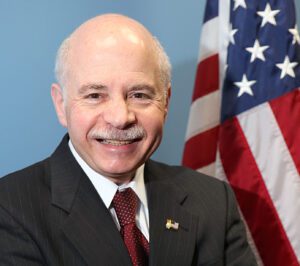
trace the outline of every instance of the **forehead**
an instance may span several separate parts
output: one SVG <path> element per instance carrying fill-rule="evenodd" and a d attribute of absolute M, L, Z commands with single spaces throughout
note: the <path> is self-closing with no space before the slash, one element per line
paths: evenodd
<path fill-rule="evenodd" d="M 154 80 L 159 79 L 159 68 L 153 43 L 153 40 L 151 36 L 140 36 L 129 28 L 124 27 L 116 31 L 101 33 L 94 30 L 88 34 L 81 34 L 71 41 L 68 58 L 68 66 L 70 74 L 69 78 L 74 79 L 81 83 L 84 79 L 115 75 L 119 75 L 119 78 L 131 74 L 131 77 L 135 76 L 141 78 L 152 79 Z"/>

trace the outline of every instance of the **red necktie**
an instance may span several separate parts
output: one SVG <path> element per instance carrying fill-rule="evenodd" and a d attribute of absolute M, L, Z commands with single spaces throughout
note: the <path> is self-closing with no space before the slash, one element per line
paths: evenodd
<path fill-rule="evenodd" d="M 149 243 L 141 232 L 136 225 L 135 221 L 138 198 L 134 191 L 130 187 L 121 192 L 117 191 L 114 197 L 112 202 L 118 218 L 119 223 L 121 227 L 120 233 L 125 243 L 134 266 L 139 266 L 148 265 L 149 247 Z"/>

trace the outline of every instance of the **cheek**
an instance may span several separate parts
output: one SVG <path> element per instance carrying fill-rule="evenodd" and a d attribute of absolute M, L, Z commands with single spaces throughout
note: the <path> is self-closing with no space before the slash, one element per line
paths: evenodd
<path fill-rule="evenodd" d="M 89 131 L 97 122 L 97 118 L 93 112 L 89 112 L 86 110 L 81 110 L 83 109 L 77 107 L 73 107 L 67 114 L 68 126 L 68 130 L 72 132 L 73 135 L 86 135 Z"/>
<path fill-rule="evenodd" d="M 149 137 L 152 139 L 156 137 L 161 137 L 163 131 L 164 121 L 164 116 L 160 111 L 159 114 L 156 115 L 152 115 L 143 120 L 144 127 L 147 132 L 148 137 Z"/>

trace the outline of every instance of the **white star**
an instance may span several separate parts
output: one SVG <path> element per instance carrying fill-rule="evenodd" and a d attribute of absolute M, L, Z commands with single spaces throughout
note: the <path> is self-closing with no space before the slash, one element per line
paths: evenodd
<path fill-rule="evenodd" d="M 295 44 L 297 42 L 299 45 L 300 43 L 300 38 L 297 24 L 296 23 L 295 28 L 289 29 L 289 31 L 293 36 L 293 43 L 291 44 Z"/>
<path fill-rule="evenodd" d="M 233 8 L 234 11 L 240 6 L 244 8 L 247 8 L 245 1 L 246 0 L 234 0 L 234 10 Z"/>
<path fill-rule="evenodd" d="M 270 5 L 268 2 L 267 4 L 264 11 L 258 11 L 257 14 L 263 18 L 262 24 L 261 27 L 265 26 L 266 23 L 269 23 L 273 25 L 277 25 L 276 23 L 275 16 L 281 11 L 279 10 L 272 10 Z"/>
<path fill-rule="evenodd" d="M 235 44 L 235 41 L 234 36 L 238 31 L 238 29 L 234 29 L 232 28 L 232 24 L 230 24 L 229 33 L 229 39 L 230 43 Z"/>
<path fill-rule="evenodd" d="M 224 73 L 226 73 L 228 69 L 229 65 L 227 64 L 225 64 L 224 69 Z"/>
<path fill-rule="evenodd" d="M 261 61 L 265 61 L 265 57 L 263 53 L 265 50 L 269 48 L 269 46 L 260 46 L 260 44 L 258 40 L 256 39 L 254 43 L 253 47 L 247 47 L 246 50 L 251 53 L 251 58 L 250 62 L 252 62 L 257 58 L 263 60 Z"/>
<path fill-rule="evenodd" d="M 255 84 L 256 82 L 255 80 L 251 81 L 248 81 L 248 80 L 245 74 L 244 74 L 242 78 L 242 81 L 240 82 L 234 82 L 234 84 L 238 87 L 239 87 L 238 97 L 242 96 L 245 92 L 246 93 L 250 95 L 253 96 L 253 92 L 251 88 L 251 86 Z"/>
<path fill-rule="evenodd" d="M 298 64 L 297 62 L 290 62 L 289 58 L 290 57 L 286 56 L 283 63 L 280 64 L 276 64 L 277 67 L 282 70 L 281 73 L 280 79 L 282 79 L 287 75 L 291 76 L 291 77 L 295 78 L 295 74 L 294 69 Z"/>

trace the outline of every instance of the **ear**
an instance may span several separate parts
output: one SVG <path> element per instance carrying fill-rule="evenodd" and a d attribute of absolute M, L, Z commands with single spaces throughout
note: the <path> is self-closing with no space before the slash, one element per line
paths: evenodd
<path fill-rule="evenodd" d="M 169 86 L 167 90 L 166 98 L 165 109 L 165 119 L 167 115 L 168 114 L 169 106 L 170 99 L 171 95 L 171 86 Z"/>
<path fill-rule="evenodd" d="M 51 95 L 52 99 L 56 112 L 58 119 L 62 126 L 67 127 L 67 122 L 65 108 L 64 98 L 62 88 L 57 83 L 53 83 L 51 86 Z"/>

